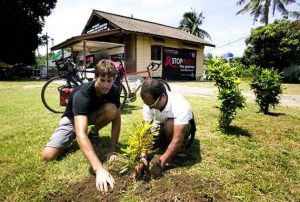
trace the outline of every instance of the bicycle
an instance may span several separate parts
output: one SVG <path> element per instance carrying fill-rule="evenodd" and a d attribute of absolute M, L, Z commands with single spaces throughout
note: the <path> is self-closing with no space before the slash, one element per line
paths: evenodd
<path fill-rule="evenodd" d="M 68 97 L 76 86 L 79 86 L 87 80 L 85 73 L 94 73 L 93 71 L 81 70 L 79 68 L 71 59 L 65 59 L 67 60 L 56 61 L 56 65 L 59 72 L 58 74 L 59 76 L 54 77 L 48 80 L 44 85 L 41 92 L 41 96 L 42 102 L 46 108 L 52 112 L 57 113 L 63 113 L 68 101 Z M 160 67 L 160 63 L 155 63 L 151 62 L 147 67 L 147 71 L 133 72 L 126 72 L 121 62 L 121 67 L 118 73 L 115 83 L 119 88 L 120 94 L 121 109 L 123 109 L 126 101 L 133 102 L 136 100 L 136 94 L 141 87 L 142 83 L 141 81 L 135 90 L 130 87 L 127 75 L 134 74 L 138 74 L 147 73 L 147 77 L 144 79 L 152 78 L 150 71 L 156 71 Z M 171 90 L 168 84 L 165 80 L 159 79 L 165 86 L 167 90 L 171 91 Z M 126 85 L 127 89 L 125 87 L 123 83 L 127 84 Z"/>
<path fill-rule="evenodd" d="M 66 105 L 68 101 L 68 97 L 72 91 L 75 87 L 80 85 L 86 81 L 91 80 L 86 77 L 86 73 L 94 73 L 93 71 L 81 70 L 77 65 L 73 63 L 72 59 L 62 59 L 64 60 L 56 61 L 56 65 L 58 70 L 58 76 L 52 78 L 47 81 L 44 85 L 41 92 L 41 96 L 42 102 L 46 108 L 52 112 L 57 113 L 64 113 Z"/>
<path fill-rule="evenodd" d="M 126 102 L 134 102 L 136 99 L 136 95 L 140 88 L 141 88 L 143 81 L 149 78 L 152 78 L 151 72 L 153 72 L 160 68 L 161 64 L 162 63 L 158 63 L 152 62 L 146 67 L 146 71 L 131 72 L 127 72 L 123 65 L 122 61 L 119 61 L 119 66 L 118 68 L 120 73 L 120 77 L 121 81 L 119 85 L 120 92 L 121 106 L 123 108 Z M 143 74 L 147 72 L 147 76 L 142 78 L 141 80 L 137 79 L 133 81 L 134 85 L 134 87 L 132 86 L 130 82 L 129 83 L 128 75 L 136 75 Z M 162 79 L 158 79 L 159 81 L 163 83 L 166 89 L 166 90 L 171 91 L 171 89 L 169 85 L 166 81 Z"/>

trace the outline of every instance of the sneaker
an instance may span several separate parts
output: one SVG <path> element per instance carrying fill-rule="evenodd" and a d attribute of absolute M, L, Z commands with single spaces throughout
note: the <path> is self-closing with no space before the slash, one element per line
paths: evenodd
<path fill-rule="evenodd" d="M 89 138 L 94 148 L 99 148 L 100 146 L 100 138 L 98 134 L 95 134 L 90 131 L 88 134 L 88 138 Z"/>
<path fill-rule="evenodd" d="M 176 156 L 181 158 L 185 158 L 188 157 L 188 156 L 185 151 L 180 151 L 176 153 Z"/>

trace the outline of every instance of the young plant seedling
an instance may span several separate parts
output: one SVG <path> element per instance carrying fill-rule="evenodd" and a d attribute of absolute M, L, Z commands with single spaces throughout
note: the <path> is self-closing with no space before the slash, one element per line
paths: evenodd
<path fill-rule="evenodd" d="M 152 126 L 152 122 L 143 122 L 141 118 L 138 118 L 136 123 L 133 124 L 133 133 L 129 135 L 128 140 L 128 144 L 125 148 L 121 148 L 121 151 L 125 152 L 124 153 L 123 155 L 126 159 L 126 165 L 122 168 L 120 172 L 121 174 L 133 169 L 138 163 L 142 163 L 140 156 L 141 153 L 151 153 L 153 149 L 153 143 L 152 145 L 154 135 L 156 132 L 151 131 Z M 149 168 L 146 168 L 145 171 L 149 170 Z"/>

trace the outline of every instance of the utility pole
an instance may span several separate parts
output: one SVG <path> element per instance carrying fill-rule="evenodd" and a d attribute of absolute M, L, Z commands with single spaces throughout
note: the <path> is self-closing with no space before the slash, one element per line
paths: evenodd
<path fill-rule="evenodd" d="M 46 66 L 46 78 L 48 78 L 48 69 L 49 65 L 48 56 L 48 35 L 46 31 L 46 57 L 47 61 Z"/>
<path fill-rule="evenodd" d="M 52 48 L 54 45 L 54 38 L 51 38 L 52 44 Z M 54 51 L 51 51 L 51 57 L 52 59 L 54 55 Z"/>

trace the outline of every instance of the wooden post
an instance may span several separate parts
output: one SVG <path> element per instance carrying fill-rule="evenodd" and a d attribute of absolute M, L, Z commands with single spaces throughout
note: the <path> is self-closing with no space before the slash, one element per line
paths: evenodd
<path fill-rule="evenodd" d="M 84 56 L 83 60 L 83 65 L 85 70 L 86 68 L 86 42 L 84 39 L 83 44 L 83 58 Z"/>
<path fill-rule="evenodd" d="M 86 70 L 86 42 L 87 41 L 83 40 L 83 58 L 84 56 L 83 61 L 83 69 Z M 83 73 L 85 74 L 83 74 L 86 79 L 86 72 Z"/>
<path fill-rule="evenodd" d="M 72 44 L 71 49 L 71 60 L 72 58 L 74 62 L 75 60 L 74 59 L 73 46 Z"/>

